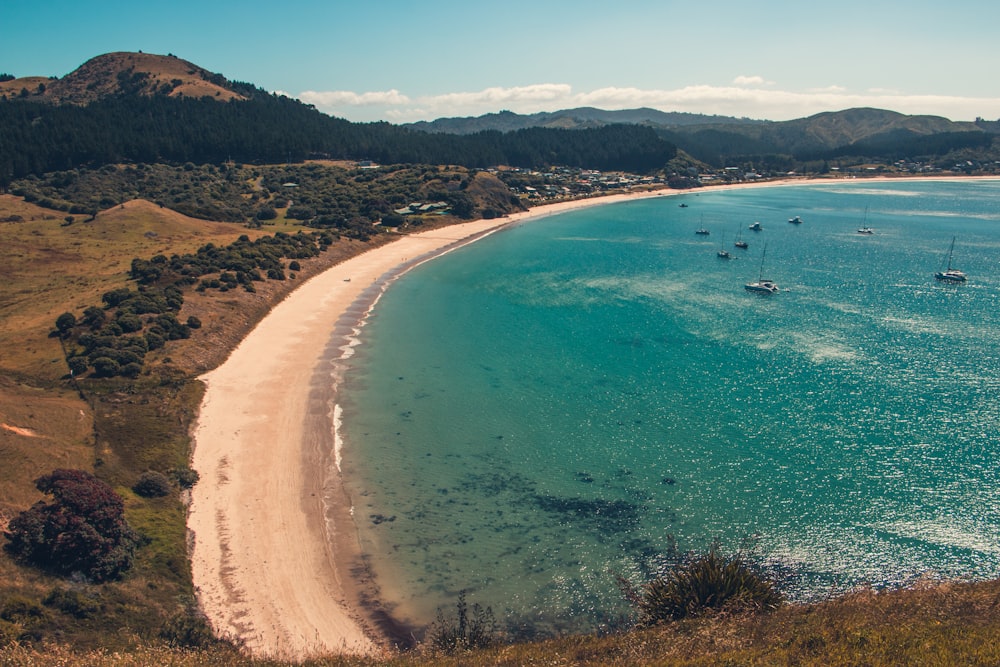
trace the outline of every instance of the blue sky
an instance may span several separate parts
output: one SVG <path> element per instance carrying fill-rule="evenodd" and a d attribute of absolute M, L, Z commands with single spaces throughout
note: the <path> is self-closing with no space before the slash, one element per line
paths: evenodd
<path fill-rule="evenodd" d="M 509 110 L 526 113 L 585 106 L 613 109 L 638 107 L 781 120 L 861 106 L 964 120 L 1000 118 L 1000 4 L 994 0 L 909 1 L 847 0 L 831 3 L 797 1 L 549 0 L 434 0 L 394 1 L 288 0 L 265 2 L 220 0 L 4 0 L 0 16 L 0 71 L 18 76 L 64 76 L 93 56 L 118 50 L 174 55 L 229 78 L 301 99 L 332 115 L 358 121 L 404 122 Z"/>

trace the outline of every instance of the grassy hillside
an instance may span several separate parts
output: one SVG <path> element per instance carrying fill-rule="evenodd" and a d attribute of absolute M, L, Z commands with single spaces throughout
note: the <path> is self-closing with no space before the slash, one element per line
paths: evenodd
<path fill-rule="evenodd" d="M 180 487 L 164 498 L 141 498 L 130 489 L 142 473 L 149 470 L 169 472 L 186 469 L 189 451 L 188 435 L 201 395 L 201 385 L 193 380 L 197 373 L 218 363 L 255 322 L 300 281 L 331 264 L 387 239 L 381 236 L 367 243 L 344 239 L 317 258 L 303 260 L 294 280 L 265 281 L 256 292 L 190 292 L 181 315 L 197 314 L 206 325 L 192 338 L 170 343 L 146 360 L 146 370 L 138 379 L 72 380 L 53 324 L 57 315 L 101 304 L 101 294 L 130 284 L 127 273 L 132 259 L 192 252 L 209 243 L 224 247 L 241 236 L 257 237 L 302 229 L 296 221 L 275 220 L 265 228 L 193 219 L 142 200 L 128 201 L 100 213 L 91 220 L 36 206 L 8 194 L 0 197 L 0 243 L 5 257 L 0 269 L 0 437 L 0 530 L 10 519 L 44 497 L 33 487 L 33 480 L 57 468 L 75 468 L 95 472 L 125 499 L 127 519 L 144 538 L 133 569 L 122 581 L 98 586 L 79 580 L 65 580 L 13 562 L 5 551 L 0 552 L 0 647 L 12 641 L 47 644 L 62 641 L 79 648 L 103 646 L 123 649 L 137 642 L 161 642 L 178 632 L 173 627 L 199 627 L 186 557 L 185 511 Z M 64 604 L 68 590 L 77 602 Z"/>
<path fill-rule="evenodd" d="M 32 100 L 60 104 L 86 104 L 105 96 L 123 94 L 162 95 L 193 98 L 210 97 L 220 101 L 241 100 L 246 98 L 228 86 L 223 78 L 176 56 L 126 52 L 114 52 L 92 58 L 65 77 L 56 79 L 34 76 L 19 78 L 0 83 L 0 95 L 11 98 L 24 97 Z"/>

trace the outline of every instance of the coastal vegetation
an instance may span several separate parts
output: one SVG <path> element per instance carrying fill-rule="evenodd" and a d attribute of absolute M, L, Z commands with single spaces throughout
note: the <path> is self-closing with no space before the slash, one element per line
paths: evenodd
<path fill-rule="evenodd" d="M 662 170 L 678 151 L 649 128 L 617 125 L 585 131 L 525 128 L 511 134 L 493 130 L 452 140 L 386 124 L 356 125 L 323 116 L 302 104 L 205 73 L 199 80 L 230 92 L 233 106 L 203 96 L 178 96 L 189 84 L 179 72 L 164 80 L 131 70 L 113 78 L 115 94 L 74 106 L 44 100 L 61 89 L 52 81 L 0 101 L 0 239 L 5 251 L 0 313 L 0 530 L 5 536 L 0 567 L 0 663 L 15 665 L 280 665 L 288 662 L 250 659 L 233 643 L 215 639 L 197 607 L 187 555 L 185 499 L 198 474 L 189 468 L 190 432 L 203 391 L 195 376 L 217 365 L 266 312 L 306 278 L 400 234 L 477 217 L 499 217 L 526 207 L 530 190 L 554 198 L 579 195 L 581 169 Z M 491 612 L 461 598 L 453 617 L 442 611 L 420 650 L 377 658 L 331 657 L 307 662 L 314 665 L 533 664 L 901 664 L 925 662 L 1000 663 L 999 582 L 937 584 L 905 591 L 859 591 L 810 606 L 780 604 L 780 592 L 747 561 L 713 551 L 685 556 L 656 578 L 631 585 L 636 612 L 630 631 L 508 644 Z M 988 149 L 993 144 L 971 134 L 933 139 L 949 151 Z M 693 175 L 674 175 L 676 183 L 695 184 L 698 162 Z M 558 511 L 586 514 L 590 508 L 573 504 Z M 527 169 L 487 170 L 502 163 Z M 540 496 L 546 508 L 559 501 Z"/>

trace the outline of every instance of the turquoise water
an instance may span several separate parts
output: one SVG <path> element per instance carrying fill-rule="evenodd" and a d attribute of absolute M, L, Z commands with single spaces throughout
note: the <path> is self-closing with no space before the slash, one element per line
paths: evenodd
<path fill-rule="evenodd" d="M 752 544 L 758 556 L 787 573 L 789 594 L 809 600 L 860 585 L 896 586 L 920 577 L 985 578 L 1000 575 L 1000 181 L 839 183 L 694 193 L 604 206 L 554 216 L 510 229 L 419 267 L 391 286 L 370 318 L 348 372 L 343 399 L 344 468 L 364 549 L 384 600 L 404 623 L 430 623 L 439 607 L 452 612 L 457 593 L 492 609 L 500 622 L 527 634 L 581 631 L 613 625 L 628 609 L 614 577 L 640 580 L 655 569 L 668 548 L 702 549 L 716 539 L 731 549 Z M 956 236 L 953 265 L 969 274 L 969 282 L 955 287 L 934 281 Z M 765 272 L 783 291 L 764 297 L 746 292 L 742 284 L 757 279 L 766 242 Z M 866 212 L 873 236 L 857 234 Z M 732 247 L 738 228 L 750 249 Z M 725 245 L 737 259 L 725 261 L 715 255 Z M 761 221 L 763 232 L 746 231 L 752 221 Z"/>

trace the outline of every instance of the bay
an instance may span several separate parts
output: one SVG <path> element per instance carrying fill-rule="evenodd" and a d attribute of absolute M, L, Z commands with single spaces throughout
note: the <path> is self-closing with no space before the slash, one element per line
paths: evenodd
<path fill-rule="evenodd" d="M 922 577 L 974 579 L 1000 576 L 999 448 L 1000 444 L 1000 182 L 993 180 L 846 181 L 699 192 L 582 209 L 511 228 L 416 268 L 390 287 L 366 323 L 341 390 L 343 469 L 368 567 L 391 614 L 415 627 L 433 622 L 437 609 L 451 610 L 461 590 L 518 635 L 554 634 L 614 627 L 630 612 L 616 577 L 640 581 L 654 573 L 670 549 L 699 550 L 717 541 L 729 550 L 748 549 L 782 574 L 792 599 L 813 600 L 863 585 L 899 587 Z M 953 264 L 970 275 L 966 284 L 948 286 L 933 279 L 955 238 Z M 742 287 L 757 279 L 762 269 L 783 291 L 763 298 Z M 737 235 L 749 243 L 746 251 L 732 246 Z M 724 247 L 735 259 L 716 257 Z"/>

